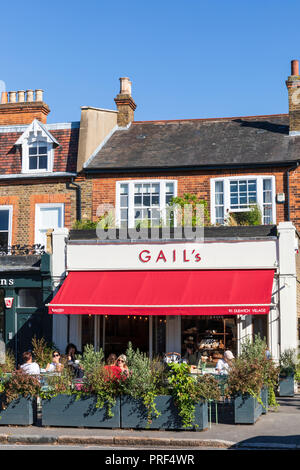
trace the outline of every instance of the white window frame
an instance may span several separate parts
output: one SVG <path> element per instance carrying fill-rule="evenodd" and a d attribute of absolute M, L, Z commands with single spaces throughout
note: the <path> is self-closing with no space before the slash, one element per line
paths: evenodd
<path fill-rule="evenodd" d="M 30 142 L 22 143 L 22 173 L 36 173 L 51 172 L 53 171 L 54 153 L 53 144 L 48 142 L 43 138 L 38 138 Z M 31 145 L 36 143 L 43 144 L 43 146 L 47 147 L 47 169 L 29 169 L 29 149 Z"/>
<path fill-rule="evenodd" d="M 12 222 L 13 210 L 13 206 L 11 205 L 0 205 L 0 210 L 8 210 L 9 212 L 8 230 L 8 247 L 10 247 L 12 242 Z M 3 232 L 2 230 L 1 232 Z"/>
<path fill-rule="evenodd" d="M 120 188 L 124 184 L 128 184 L 128 228 L 134 228 L 134 184 L 159 184 L 160 197 L 159 210 L 162 215 L 163 219 L 165 218 L 165 210 L 166 206 L 164 202 L 165 201 L 166 187 L 167 183 L 174 183 L 174 196 L 172 197 L 177 197 L 177 193 L 178 181 L 171 179 L 138 179 L 134 180 L 122 180 L 116 182 L 116 226 L 120 227 Z"/>
<path fill-rule="evenodd" d="M 39 221 L 40 223 L 40 210 L 44 208 L 60 208 L 61 210 L 61 217 L 62 223 L 61 221 L 61 226 L 64 227 L 64 217 L 65 219 L 64 203 L 39 203 L 35 205 L 35 244 L 37 244 L 39 235 L 40 226 Z"/>
<path fill-rule="evenodd" d="M 259 206 L 263 217 L 263 179 L 270 179 L 272 183 L 272 224 L 276 224 L 276 180 L 274 175 L 240 175 L 238 176 L 234 176 L 211 178 L 210 181 L 210 209 L 211 223 L 214 224 L 216 223 L 215 205 L 215 182 L 219 181 L 223 181 L 224 189 L 224 216 L 225 220 L 229 212 L 242 212 L 249 211 L 251 208 L 239 209 L 230 209 L 230 181 L 234 181 L 255 179 L 257 184 L 257 205 Z"/>

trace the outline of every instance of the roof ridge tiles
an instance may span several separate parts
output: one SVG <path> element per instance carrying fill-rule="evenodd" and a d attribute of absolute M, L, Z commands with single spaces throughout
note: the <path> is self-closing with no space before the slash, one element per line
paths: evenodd
<path fill-rule="evenodd" d="M 132 124 L 154 123 L 178 122 L 197 121 L 203 122 L 222 121 L 241 119 L 265 118 L 272 117 L 286 117 L 290 115 L 287 113 L 280 113 L 278 114 L 263 115 L 243 116 L 222 117 L 216 118 L 202 118 L 180 119 L 153 120 L 145 121 L 133 121 Z"/>

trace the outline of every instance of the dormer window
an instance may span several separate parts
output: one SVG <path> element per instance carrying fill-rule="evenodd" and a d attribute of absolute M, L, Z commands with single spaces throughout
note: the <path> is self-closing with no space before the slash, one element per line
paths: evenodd
<path fill-rule="evenodd" d="M 36 170 L 40 170 L 49 171 L 48 167 L 49 157 L 49 150 L 47 143 L 41 141 L 37 141 L 29 146 L 28 150 L 29 170 L 30 171 Z"/>
<path fill-rule="evenodd" d="M 22 149 L 22 173 L 36 173 L 53 172 L 54 148 L 60 144 L 57 141 L 39 121 L 34 120 L 19 139 L 16 143 L 16 145 L 20 145 Z"/>

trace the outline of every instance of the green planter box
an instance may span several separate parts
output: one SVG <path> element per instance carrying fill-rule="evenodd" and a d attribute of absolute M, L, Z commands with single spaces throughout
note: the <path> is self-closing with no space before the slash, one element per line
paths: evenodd
<path fill-rule="evenodd" d="M 96 397 L 89 396 L 78 399 L 74 396 L 63 395 L 59 395 L 49 400 L 42 400 L 42 426 L 84 427 L 103 428 L 120 428 L 120 399 L 118 398 L 115 405 L 112 409 L 113 417 L 108 417 L 106 407 L 102 408 L 96 408 L 97 401 Z"/>
<path fill-rule="evenodd" d="M 262 413 L 262 406 L 257 399 L 251 396 L 252 395 L 239 395 L 234 398 L 234 420 L 235 424 L 254 424 Z"/>
<path fill-rule="evenodd" d="M 0 425 L 33 425 L 36 421 L 37 414 L 36 399 L 28 398 L 21 397 L 17 399 L 10 402 L 6 408 L 2 410 L 2 403 L 0 399 Z"/>
<path fill-rule="evenodd" d="M 279 396 L 286 397 L 284 396 L 289 397 L 294 396 L 294 375 L 290 375 L 286 376 L 279 376 Z"/>
<path fill-rule="evenodd" d="M 154 417 L 150 425 L 147 424 L 147 412 L 142 400 L 143 399 L 135 399 L 128 396 L 121 396 L 121 428 L 128 429 L 128 428 L 139 429 L 151 429 L 174 430 L 187 430 L 193 428 L 184 428 L 176 407 L 173 400 L 172 396 L 166 395 L 161 395 L 156 397 L 155 402 L 157 411 L 161 413 L 158 418 Z M 195 423 L 199 426 L 194 428 L 199 431 L 208 429 L 208 409 L 207 402 L 205 402 L 196 404 L 195 415 Z"/>

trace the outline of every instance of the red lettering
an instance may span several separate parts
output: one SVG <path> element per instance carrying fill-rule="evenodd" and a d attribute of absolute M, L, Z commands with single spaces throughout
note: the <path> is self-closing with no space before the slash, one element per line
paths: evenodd
<path fill-rule="evenodd" d="M 143 263 L 147 262 L 151 260 L 151 256 L 150 251 L 146 250 L 142 250 L 144 251 L 140 252 L 139 257 L 140 261 L 144 262 Z M 144 256 L 144 253 L 148 253 L 146 254 Z"/>
<path fill-rule="evenodd" d="M 201 258 L 199 253 L 198 252 L 195 256 L 195 262 L 199 262 L 201 259 Z"/>
<path fill-rule="evenodd" d="M 157 262 L 162 259 L 163 259 L 164 262 L 166 262 L 166 260 L 165 256 L 163 252 L 163 251 L 162 249 L 159 253 L 158 258 L 157 256 L 156 262 Z"/>
<path fill-rule="evenodd" d="M 176 250 L 173 250 L 173 262 L 177 261 L 176 260 Z"/>
<path fill-rule="evenodd" d="M 183 250 L 183 261 L 185 262 L 189 262 L 190 260 L 186 258 L 186 250 Z"/>

